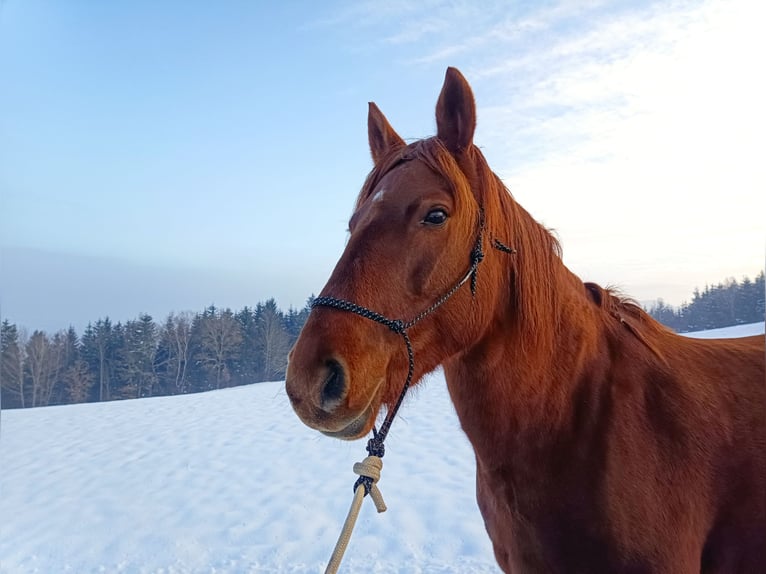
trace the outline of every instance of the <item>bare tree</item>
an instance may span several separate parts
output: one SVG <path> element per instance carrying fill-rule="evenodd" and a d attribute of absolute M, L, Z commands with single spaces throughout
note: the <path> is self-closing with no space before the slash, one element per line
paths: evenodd
<path fill-rule="evenodd" d="M 262 380 L 271 380 L 283 378 L 285 372 L 290 344 L 290 338 L 285 326 L 284 318 L 274 299 L 270 299 L 257 308 L 256 338 L 257 336 L 256 346 L 259 354 L 262 371 Z"/>
<path fill-rule="evenodd" d="M 64 371 L 63 378 L 66 395 L 69 403 L 79 403 L 86 402 L 89 396 L 91 387 L 93 383 L 93 376 L 86 362 L 80 359 L 78 359 Z"/>
<path fill-rule="evenodd" d="M 56 345 L 43 331 L 35 330 L 26 345 L 26 373 L 29 379 L 31 394 L 31 407 L 48 405 L 60 371 L 61 355 L 60 343 Z"/>
<path fill-rule="evenodd" d="M 172 379 L 172 393 L 186 393 L 188 389 L 187 373 L 191 352 L 191 343 L 193 314 L 189 312 L 183 312 L 178 314 L 171 313 L 168 317 L 160 335 L 161 345 L 165 353 L 164 366 L 168 379 Z"/>
<path fill-rule="evenodd" d="M 214 309 L 201 318 L 201 339 L 197 359 L 200 362 L 214 384 L 214 388 L 218 389 L 227 384 L 231 378 L 231 365 L 237 356 L 242 337 L 241 327 L 229 309 L 221 312 Z"/>
<path fill-rule="evenodd" d="M 38 398 L 38 406 L 44 406 L 64 402 L 66 390 L 65 372 L 77 358 L 78 346 L 77 335 L 72 327 L 66 331 L 59 331 L 48 339 L 48 363 L 49 376 L 48 383 L 42 390 L 42 396 Z"/>

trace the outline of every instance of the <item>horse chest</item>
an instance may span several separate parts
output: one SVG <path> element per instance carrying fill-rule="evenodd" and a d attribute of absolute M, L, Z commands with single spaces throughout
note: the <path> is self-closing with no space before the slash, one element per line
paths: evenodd
<path fill-rule="evenodd" d="M 537 482 L 520 484 L 511 471 L 482 472 L 479 463 L 477 470 L 477 502 L 485 522 L 485 526 L 493 544 L 497 561 L 505 572 L 517 574 L 592 572 L 651 572 L 651 565 L 636 556 L 627 564 L 618 549 L 619 542 L 611 536 L 607 519 L 597 500 L 597 488 L 587 489 L 578 484 L 566 485 L 566 478 L 538 477 Z"/>

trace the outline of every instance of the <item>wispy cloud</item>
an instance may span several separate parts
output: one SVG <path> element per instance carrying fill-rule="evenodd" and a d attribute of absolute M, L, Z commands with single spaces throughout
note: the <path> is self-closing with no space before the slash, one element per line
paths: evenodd
<path fill-rule="evenodd" d="M 453 36 L 447 41 L 447 45 L 432 46 L 422 55 L 413 59 L 413 63 L 421 64 L 442 61 L 457 54 L 480 50 L 488 50 L 487 54 L 482 55 L 482 59 L 491 58 L 493 53 L 504 61 L 509 49 L 515 49 L 516 53 L 523 53 L 532 48 L 537 41 L 533 38 L 530 46 L 530 36 L 544 36 L 551 32 L 564 33 L 561 29 L 556 30 L 563 21 L 584 17 L 604 3 L 599 0 L 588 2 L 561 2 L 530 11 L 525 11 L 516 6 L 509 6 L 502 3 L 494 5 L 494 9 L 489 9 L 484 5 L 471 4 L 472 9 L 463 9 L 459 19 L 453 19 Z M 487 70 L 478 70 L 478 74 L 497 72 L 504 68 L 504 64 L 498 64 Z"/>
<path fill-rule="evenodd" d="M 604 278 L 622 277 L 630 291 L 641 297 L 643 284 L 655 284 L 684 272 L 698 285 L 725 275 L 754 274 L 762 264 L 766 205 L 766 167 L 758 156 L 766 130 L 764 107 L 766 91 L 757 73 L 759 58 L 766 50 L 757 22 L 762 21 L 745 3 L 713 3 L 660 7 L 605 21 L 585 34 L 552 45 L 549 53 L 525 60 L 527 85 L 520 85 L 513 77 L 497 73 L 513 98 L 485 111 L 486 139 L 500 151 L 493 158 L 524 203 L 535 213 L 560 226 L 571 263 Z M 652 266 L 640 265 L 620 253 L 643 254 L 649 247 Z M 678 258 L 663 260 L 664 249 L 670 249 L 686 263 L 679 267 Z M 619 261 L 608 271 L 592 257 Z M 712 278 L 711 261 L 721 269 Z M 531 143 L 533 153 L 518 153 Z M 672 293 L 675 303 L 683 295 Z"/>
<path fill-rule="evenodd" d="M 699 269 L 696 285 L 710 281 L 710 260 L 719 262 L 713 280 L 727 274 L 755 273 L 762 264 L 766 205 L 766 166 L 759 155 L 766 132 L 766 90 L 760 72 L 766 41 L 759 26 L 766 18 L 766 6 L 745 0 L 663 1 L 618 5 L 605 1 L 547 3 L 543 7 L 504 3 L 442 2 L 435 0 L 423 6 L 410 1 L 374 8 L 374 15 L 347 21 L 367 36 L 373 24 L 379 33 L 371 39 L 384 50 L 391 46 L 406 46 L 404 65 L 425 68 L 459 63 L 477 93 L 479 108 L 478 142 L 483 145 L 491 163 L 533 214 L 560 228 L 569 262 L 585 274 L 609 283 L 619 276 L 630 293 L 644 298 L 641 285 L 655 285 L 679 272 L 678 257 Z M 656 233 L 672 243 L 676 258 L 664 260 L 659 254 L 665 247 L 651 236 Z M 625 253 L 654 258 L 651 264 L 639 262 Z M 715 227 L 716 232 L 700 233 L 699 226 Z M 592 254 L 604 261 L 617 261 L 605 268 Z M 671 301 L 682 294 L 664 294 Z"/>

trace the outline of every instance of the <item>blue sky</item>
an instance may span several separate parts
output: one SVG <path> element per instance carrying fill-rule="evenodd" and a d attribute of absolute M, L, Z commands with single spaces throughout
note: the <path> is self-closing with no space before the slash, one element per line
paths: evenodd
<path fill-rule="evenodd" d="M 170 311 L 199 310 L 210 304 L 237 309 L 274 296 L 281 307 L 300 306 L 322 287 L 344 246 L 348 215 L 370 165 L 366 136 L 367 101 L 375 101 L 406 140 L 433 134 L 433 109 L 447 65 L 459 67 L 476 91 L 479 127 L 475 139 L 521 204 L 561 237 L 566 263 L 584 279 L 616 285 L 643 302 L 660 297 L 677 305 L 695 288 L 730 277 L 754 276 L 763 266 L 766 237 L 766 163 L 762 160 L 766 93 L 759 70 L 766 47 L 759 25 L 766 13 L 760 2 L 488 2 L 427 0 L 379 2 L 49 2 L 7 0 L 0 5 L 0 297 L 2 316 L 29 328 L 58 329 L 106 316 L 123 321 L 147 311 L 161 321 Z"/>

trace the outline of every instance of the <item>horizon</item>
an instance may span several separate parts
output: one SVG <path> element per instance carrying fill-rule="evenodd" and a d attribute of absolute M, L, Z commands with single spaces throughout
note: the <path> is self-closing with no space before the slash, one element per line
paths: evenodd
<path fill-rule="evenodd" d="M 45 332 L 50 335 L 74 328 L 78 335 L 82 335 L 85 330 L 99 321 L 108 320 L 114 325 L 119 324 L 124 324 L 128 321 L 137 320 L 142 316 L 149 315 L 156 325 L 160 325 L 171 316 L 176 316 L 188 313 L 200 315 L 211 308 L 223 311 L 230 311 L 236 314 L 246 308 L 253 309 L 257 306 L 272 300 L 276 303 L 279 311 L 284 314 L 293 310 L 299 312 L 307 308 L 309 301 L 317 295 L 312 293 L 307 298 L 303 305 L 297 306 L 280 307 L 275 297 L 269 297 L 238 307 L 220 306 L 213 302 L 198 309 L 173 309 L 165 313 L 157 315 L 140 311 L 133 316 L 116 318 L 112 316 L 106 315 L 88 319 L 86 323 L 78 324 L 71 323 L 64 327 L 53 329 L 47 329 L 14 322 L 4 318 L 0 311 L 0 322 L 7 321 L 11 324 L 16 325 L 20 332 L 27 333 L 37 330 Z M 661 297 L 650 301 L 639 301 L 638 303 L 648 312 L 652 311 L 652 306 L 660 303 L 677 311 L 690 304 L 693 300 L 693 296 L 696 291 L 703 293 L 709 288 L 728 285 L 732 280 L 741 285 L 745 279 L 753 281 L 762 274 L 766 273 L 766 270 L 762 270 L 754 277 L 747 276 L 740 278 L 729 277 L 714 283 L 707 284 L 703 287 L 696 286 L 692 291 L 692 296 L 688 299 L 683 300 L 679 305 L 671 305 Z M 681 331 L 685 334 L 694 332 Z"/>
<path fill-rule="evenodd" d="M 274 297 L 281 309 L 301 308 L 309 296 L 320 291 L 342 251 L 352 204 L 371 166 L 366 133 L 367 102 L 374 100 L 406 141 L 434 134 L 434 107 L 447 65 L 459 68 L 474 89 L 478 113 L 476 143 L 518 202 L 562 241 L 565 264 L 583 280 L 616 287 L 644 305 L 660 298 L 676 308 L 706 285 L 758 275 L 766 260 L 766 167 L 759 155 L 766 124 L 766 88 L 756 73 L 766 40 L 759 29 L 766 7 L 745 1 L 540 3 L 532 6 L 505 2 L 479 7 L 468 1 L 433 0 L 382 5 L 339 1 L 306 5 L 167 3 L 54 4 L 11 0 L 0 4 L 0 74 L 5 80 L 0 100 L 0 319 L 52 332 L 107 317 L 123 322 L 145 312 L 155 317 L 211 305 L 235 309 Z"/>

